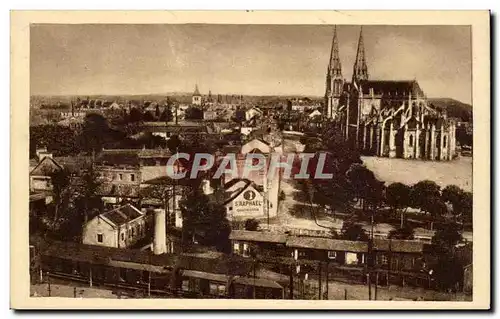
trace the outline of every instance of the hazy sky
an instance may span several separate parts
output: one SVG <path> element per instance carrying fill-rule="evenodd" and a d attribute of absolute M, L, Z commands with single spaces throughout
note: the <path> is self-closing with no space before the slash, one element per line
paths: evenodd
<path fill-rule="evenodd" d="M 330 54 L 333 26 L 278 25 L 35 25 L 31 27 L 31 94 L 134 94 L 176 92 L 191 92 L 197 83 L 202 94 L 207 94 L 209 88 L 214 94 L 221 93 L 261 95 L 290 94 L 323 96 L 325 89 L 325 74 Z M 429 97 L 451 97 L 467 103 L 471 103 L 471 43 L 470 26 L 364 26 L 363 31 L 370 79 L 403 80 L 416 78 Z M 360 26 L 337 26 L 340 55 L 344 79 L 351 79 Z"/>

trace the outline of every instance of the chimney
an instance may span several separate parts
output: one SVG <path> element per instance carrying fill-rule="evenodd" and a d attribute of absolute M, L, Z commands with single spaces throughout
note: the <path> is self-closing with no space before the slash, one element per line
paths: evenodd
<path fill-rule="evenodd" d="M 155 209 L 154 211 L 155 217 L 154 234 L 153 249 L 153 253 L 156 255 L 164 254 L 167 252 L 166 241 L 166 215 L 165 210 L 161 209 Z"/>
<path fill-rule="evenodd" d="M 48 152 L 46 147 L 42 148 L 40 148 L 36 149 L 36 155 L 38 159 L 39 162 L 43 160 L 43 158 L 48 157 L 52 158 L 52 153 L 50 153 Z"/>

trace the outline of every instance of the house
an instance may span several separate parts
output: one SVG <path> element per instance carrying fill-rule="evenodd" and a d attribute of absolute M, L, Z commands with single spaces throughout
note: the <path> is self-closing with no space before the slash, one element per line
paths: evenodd
<path fill-rule="evenodd" d="M 264 231 L 250 231 L 232 230 L 230 237 L 233 253 L 246 257 L 255 256 L 265 259 L 269 256 L 294 259 L 298 265 L 302 264 L 306 265 L 322 263 L 326 263 L 334 267 L 330 270 L 340 276 L 354 276 L 362 281 L 367 268 L 370 264 L 369 260 L 373 260 L 373 271 L 377 278 L 377 282 L 382 285 L 394 284 L 401 285 L 410 284 L 422 287 L 431 287 L 431 274 L 427 266 L 428 261 L 433 258 L 428 244 L 413 240 L 398 240 L 374 239 L 371 248 L 369 242 L 344 240 L 321 237 L 304 236 Z M 461 250 L 457 248 L 456 253 L 464 266 L 464 274 L 466 282 L 462 283 L 465 290 L 470 284 L 470 278 L 469 274 L 471 261 L 470 255 L 471 248 L 466 248 Z M 368 258 L 371 254 L 373 259 Z"/>
<path fill-rule="evenodd" d="M 68 127 L 74 130 L 80 130 L 83 126 L 85 121 L 84 117 L 79 117 L 76 116 L 72 117 L 67 117 L 57 123 L 57 124 L 61 126 Z"/>
<path fill-rule="evenodd" d="M 245 120 L 248 121 L 257 116 L 259 116 L 263 115 L 263 111 L 256 107 L 253 107 L 245 111 Z"/>
<path fill-rule="evenodd" d="M 110 149 L 104 149 L 97 157 L 95 163 L 95 167 L 101 178 L 102 182 L 99 188 L 98 193 L 106 204 L 118 204 L 123 200 L 137 200 L 139 197 L 140 184 L 142 179 L 139 165 L 138 150 Z"/>
<path fill-rule="evenodd" d="M 264 232 L 241 230 L 232 230 L 229 238 L 232 243 L 232 253 L 246 257 L 252 256 L 252 249 L 258 249 L 255 251 L 261 254 L 271 254 L 275 256 L 280 256 L 284 257 L 289 255 L 286 247 L 287 235 L 285 234 L 270 232 Z"/>
<path fill-rule="evenodd" d="M 216 120 L 218 116 L 217 112 L 216 111 L 208 110 L 203 112 L 203 119 L 206 120 Z"/>
<path fill-rule="evenodd" d="M 85 224 L 82 237 L 83 244 L 104 246 L 118 248 L 127 248 L 132 246 L 140 240 L 145 238 L 147 226 L 146 214 L 129 204 L 125 205 L 104 213 L 95 217 Z"/>
<path fill-rule="evenodd" d="M 52 192 L 51 175 L 56 172 L 65 169 L 72 178 L 77 176 L 89 165 L 91 158 L 88 156 L 63 156 L 55 157 L 45 148 L 40 148 L 36 150 L 37 158 L 35 159 L 30 159 L 30 192 L 43 192 L 47 194 Z"/>
<path fill-rule="evenodd" d="M 165 123 L 163 122 L 144 122 L 143 127 L 143 132 L 150 132 L 154 135 L 163 137 L 164 139 L 169 140 L 173 135 L 177 135 L 181 138 L 194 138 L 194 137 L 203 139 L 205 134 L 209 133 L 208 129 L 205 123 L 199 122 L 193 122 L 183 121 L 178 123 L 172 122 Z"/>
<path fill-rule="evenodd" d="M 310 118 L 308 119 L 313 119 L 315 117 L 320 117 L 322 116 L 321 112 L 317 109 L 309 113 L 308 117 Z"/>
<path fill-rule="evenodd" d="M 240 128 L 240 133 L 245 136 L 247 136 L 256 128 L 252 127 L 245 127 L 245 126 Z"/>
<path fill-rule="evenodd" d="M 120 110 L 124 109 L 123 105 L 119 104 L 115 101 L 113 102 L 109 105 L 108 109 L 113 110 Z"/>
<path fill-rule="evenodd" d="M 329 260 L 337 263 L 343 265 L 358 266 L 363 265 L 366 261 L 368 247 L 367 242 L 342 240 L 335 239 L 300 236 L 289 236 L 285 245 L 291 249 L 295 260 L 303 259 L 323 261 Z"/>
<path fill-rule="evenodd" d="M 46 148 L 41 148 L 36 150 L 38 161 L 35 167 L 31 170 L 30 174 L 30 192 L 43 192 L 52 191 L 51 175 L 54 173 L 63 169 L 63 167 L 53 158 L 52 153 L 48 152 Z"/>
<path fill-rule="evenodd" d="M 180 288 L 183 292 L 200 293 L 201 295 L 218 296 L 224 297 L 228 293 L 227 289 L 227 285 L 231 278 L 231 277 L 224 274 L 209 273 L 207 272 L 195 270 L 184 269 L 180 271 L 180 282 L 181 280 Z"/>

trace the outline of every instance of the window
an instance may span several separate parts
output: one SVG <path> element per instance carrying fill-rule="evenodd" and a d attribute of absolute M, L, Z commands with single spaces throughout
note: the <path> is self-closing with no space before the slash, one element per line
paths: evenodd
<path fill-rule="evenodd" d="M 414 143 L 413 139 L 413 135 L 410 135 L 409 138 L 409 145 L 412 146 L 413 146 L 413 141 Z"/>
<path fill-rule="evenodd" d="M 388 263 L 388 259 L 387 255 L 383 254 L 382 256 L 381 254 L 381 264 L 383 265 L 387 265 Z"/>
<path fill-rule="evenodd" d="M 123 174 L 119 173 L 121 174 L 118 174 L 118 179 L 121 181 L 123 178 Z"/>
<path fill-rule="evenodd" d="M 104 242 L 103 241 L 103 234 L 97 234 L 97 241 L 100 243 Z"/>
<path fill-rule="evenodd" d="M 124 233 L 121 233 L 121 240 L 124 241 Z"/>
<path fill-rule="evenodd" d="M 130 178 L 132 182 L 135 181 L 135 176 L 136 175 L 132 174 L 131 173 Z"/>
<path fill-rule="evenodd" d="M 447 147 L 447 136 L 444 136 L 443 143 L 443 147 Z"/>
<path fill-rule="evenodd" d="M 135 234 L 135 227 L 132 227 L 131 232 L 131 233 L 132 238 Z"/>
<path fill-rule="evenodd" d="M 235 254 L 239 254 L 240 252 L 240 246 L 238 242 L 234 242 L 236 243 L 233 243 L 233 251 Z"/>
<path fill-rule="evenodd" d="M 248 245 L 245 242 L 243 245 L 243 253 L 242 255 L 246 257 L 250 256 L 250 253 Z"/>
<path fill-rule="evenodd" d="M 337 256 L 336 251 L 328 251 L 328 258 L 331 259 L 335 259 Z"/>

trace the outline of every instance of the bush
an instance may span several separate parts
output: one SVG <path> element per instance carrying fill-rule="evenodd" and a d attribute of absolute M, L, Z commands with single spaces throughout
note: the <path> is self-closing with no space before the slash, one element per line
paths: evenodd
<path fill-rule="evenodd" d="M 250 231 L 257 231 L 259 227 L 259 221 L 253 218 L 249 219 L 248 218 L 245 222 L 245 230 Z"/>

